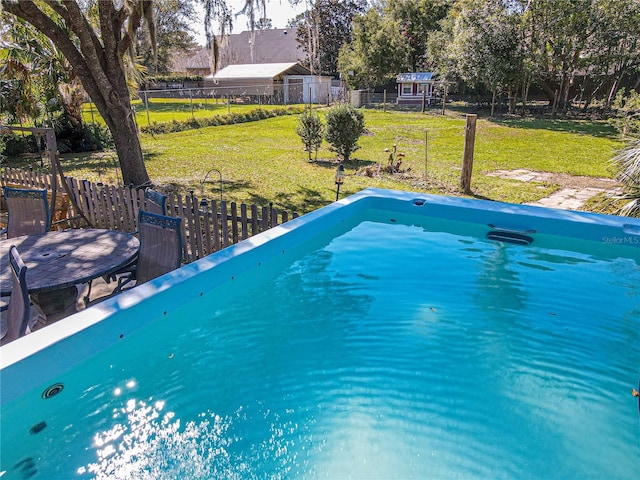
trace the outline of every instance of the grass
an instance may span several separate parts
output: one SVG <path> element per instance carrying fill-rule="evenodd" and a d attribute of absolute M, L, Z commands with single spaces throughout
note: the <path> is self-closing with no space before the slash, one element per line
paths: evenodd
<path fill-rule="evenodd" d="M 139 126 L 145 126 L 155 123 L 178 121 L 187 121 L 193 119 L 211 117 L 217 115 L 226 115 L 230 113 L 245 113 L 255 109 L 258 105 L 253 104 L 227 103 L 226 99 L 196 99 L 192 101 L 188 98 L 172 99 L 157 99 L 149 98 L 148 103 L 148 108 L 142 100 L 133 100 L 132 104 L 136 112 L 136 120 Z M 106 123 L 99 114 L 94 104 L 86 102 L 83 106 L 83 120 L 88 123 L 94 122 L 102 124 Z M 268 105 L 259 105 L 262 109 L 267 110 L 284 107 L 280 105 Z"/>
<path fill-rule="evenodd" d="M 317 161 L 309 162 L 300 140 L 294 131 L 298 116 L 283 116 L 250 123 L 205 128 L 154 136 L 142 135 L 142 143 L 148 171 L 153 182 L 161 189 L 186 193 L 192 189 L 195 195 L 216 198 L 221 194 L 218 173 L 212 171 L 206 182 L 202 183 L 207 172 L 213 168 L 220 170 L 223 178 L 223 195 L 225 200 L 265 205 L 272 201 L 275 207 L 304 213 L 335 201 L 334 174 L 338 162 L 325 142 L 320 150 Z M 516 203 L 535 201 L 552 193 L 558 185 L 507 180 L 485 174 L 494 170 L 524 168 L 533 170 L 599 177 L 612 177 L 606 163 L 623 144 L 617 139 L 615 130 L 605 122 L 570 120 L 503 118 L 498 121 L 479 117 L 477 125 L 472 189 L 476 197 Z M 348 195 L 367 187 L 374 187 L 458 195 L 465 130 L 465 116 L 452 110 L 446 115 L 364 109 L 367 133 L 359 142 L 361 147 L 345 166 L 347 175 L 340 194 Z M 118 177 L 112 154 L 72 155 L 62 158 L 65 174 L 79 178 L 116 182 Z M 407 174 L 377 178 L 354 175 L 360 167 L 377 163 L 386 164 L 388 154 L 383 151 L 395 144 L 404 155 L 402 168 L 411 168 Z M 155 114 L 177 116 L 177 112 L 159 107 Z M 425 166 L 425 135 L 428 143 L 427 161 Z M 234 104 L 232 108 L 249 107 Z"/>

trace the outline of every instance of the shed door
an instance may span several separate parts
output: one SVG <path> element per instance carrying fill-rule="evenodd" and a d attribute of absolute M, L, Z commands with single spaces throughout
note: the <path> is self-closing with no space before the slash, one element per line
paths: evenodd
<path fill-rule="evenodd" d="M 289 79 L 288 83 L 289 87 L 289 103 L 304 103 L 303 95 L 304 93 L 303 83 L 303 79 Z"/>

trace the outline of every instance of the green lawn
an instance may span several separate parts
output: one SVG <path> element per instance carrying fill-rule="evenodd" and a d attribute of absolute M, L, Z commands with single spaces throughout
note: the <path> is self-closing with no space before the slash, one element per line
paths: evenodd
<path fill-rule="evenodd" d="M 171 189 L 184 193 L 193 190 L 198 197 L 202 190 L 207 198 L 219 198 L 219 176 L 213 171 L 204 186 L 201 182 L 210 169 L 217 168 L 223 175 L 224 200 L 263 204 L 273 202 L 275 207 L 305 213 L 335 200 L 334 173 L 337 165 L 335 155 L 323 144 L 317 161 L 309 162 L 300 140 L 294 131 L 298 117 L 291 115 L 242 124 L 213 127 L 155 136 L 143 135 L 142 142 L 148 170 L 153 182 L 162 189 Z M 478 118 L 472 188 L 476 196 L 495 200 L 520 203 L 536 200 L 550 194 L 558 186 L 505 180 L 483 174 L 499 169 L 521 168 L 578 175 L 611 177 L 606 161 L 623 145 L 617 139 L 615 130 L 605 122 L 543 119 L 525 120 L 519 118 L 495 120 Z M 367 133 L 360 141 L 361 147 L 346 166 L 347 175 L 340 193 L 347 195 L 368 187 L 377 187 L 458 195 L 465 126 L 465 116 L 450 110 L 444 117 L 435 112 L 426 114 L 365 109 Z M 113 154 L 75 155 L 63 157 L 63 165 L 68 176 L 115 181 L 117 171 L 113 165 Z M 354 174 L 360 167 L 387 160 L 388 154 L 383 151 L 394 144 L 405 154 L 402 167 L 410 167 L 408 174 L 398 177 L 371 178 Z M 427 176 L 425 181 L 425 133 L 428 138 Z M 232 109 L 246 106 L 233 105 Z"/>
<path fill-rule="evenodd" d="M 203 118 L 232 113 L 244 113 L 259 108 L 267 110 L 284 107 L 280 105 L 262 105 L 233 103 L 227 104 L 226 99 L 217 98 L 195 99 L 191 100 L 187 97 L 178 99 L 148 99 L 148 104 L 140 100 L 133 100 L 132 104 L 136 112 L 136 119 L 140 127 L 156 123 L 191 120 L 193 118 Z M 86 102 L 83 106 L 83 120 L 88 123 L 94 122 L 104 124 L 104 120 L 99 114 L 94 104 Z"/>

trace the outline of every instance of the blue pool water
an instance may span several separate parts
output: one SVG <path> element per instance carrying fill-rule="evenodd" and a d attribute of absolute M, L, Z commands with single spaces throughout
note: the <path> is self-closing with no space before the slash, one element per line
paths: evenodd
<path fill-rule="evenodd" d="M 487 240 L 489 213 L 429 214 L 409 208 L 381 208 L 375 206 L 327 223 L 304 241 L 280 243 L 267 254 L 230 269 L 220 266 L 179 281 L 190 291 L 170 309 L 145 307 L 155 296 L 170 295 L 175 286 L 141 301 L 137 313 L 125 321 L 141 320 L 138 330 L 114 335 L 115 341 L 2 405 L 1 469 L 7 478 L 107 478 L 112 479 L 253 478 L 635 478 L 640 460 L 640 425 L 637 400 L 630 396 L 640 374 L 640 250 L 633 225 L 627 224 L 624 233 L 564 222 L 557 228 L 537 228 L 530 246 Z M 56 382 L 65 386 L 58 395 L 43 400 L 42 390 Z M 101 324 L 126 314 L 124 310 L 104 319 Z M 511 224 L 537 221 L 519 216 Z"/>

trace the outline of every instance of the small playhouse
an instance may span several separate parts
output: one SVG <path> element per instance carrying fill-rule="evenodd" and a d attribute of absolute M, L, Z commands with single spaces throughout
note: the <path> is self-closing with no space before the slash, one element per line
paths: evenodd
<path fill-rule="evenodd" d="M 398 90 L 397 101 L 397 105 L 420 105 L 424 99 L 427 104 L 430 104 L 434 96 L 436 81 L 432 72 L 416 72 L 412 73 L 403 73 L 397 76 L 396 81 Z"/>

